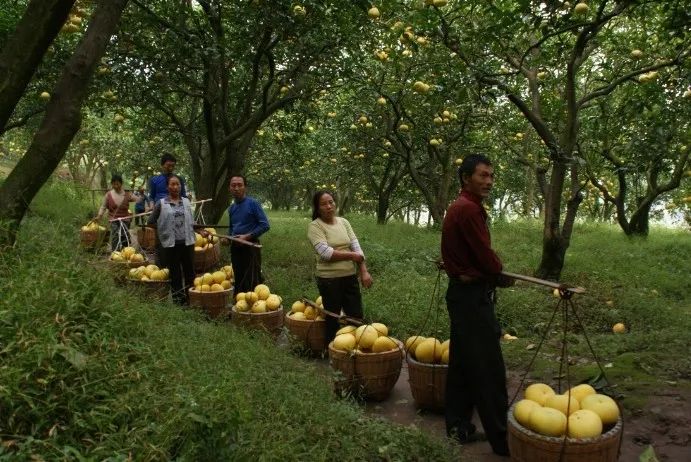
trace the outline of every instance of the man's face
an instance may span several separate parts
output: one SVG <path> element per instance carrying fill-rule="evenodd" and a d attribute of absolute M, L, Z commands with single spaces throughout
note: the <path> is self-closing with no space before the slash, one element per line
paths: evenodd
<path fill-rule="evenodd" d="M 239 200 L 245 198 L 246 187 L 244 181 L 242 177 L 232 177 L 229 185 L 229 189 L 234 199 Z"/>
<path fill-rule="evenodd" d="M 484 199 L 488 197 L 492 188 L 494 181 L 494 176 L 493 167 L 483 163 L 479 163 L 471 176 L 464 176 L 464 189 L 481 197 Z"/>
<path fill-rule="evenodd" d="M 162 169 L 163 173 L 168 174 L 172 174 L 174 171 L 177 162 L 168 160 L 162 164 Z"/>

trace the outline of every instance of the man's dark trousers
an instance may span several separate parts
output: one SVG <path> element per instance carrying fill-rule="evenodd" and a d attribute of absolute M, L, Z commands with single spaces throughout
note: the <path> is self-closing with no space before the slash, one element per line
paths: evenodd
<path fill-rule="evenodd" d="M 456 280 L 450 280 L 446 298 L 451 327 L 449 359 L 449 367 L 446 388 L 446 422 L 447 432 L 470 432 L 473 409 L 477 409 L 484 431 L 494 451 L 498 453 L 508 454 L 507 437 L 507 421 L 508 399 L 506 387 L 506 372 L 500 345 L 501 330 L 494 312 L 494 288 L 483 282 L 464 284 Z"/>
<path fill-rule="evenodd" d="M 233 269 L 234 279 L 234 293 L 237 294 L 243 292 L 253 291 L 256 285 L 263 283 L 264 280 L 261 273 L 261 253 L 259 248 L 237 243 L 231 243 L 231 264 Z"/>

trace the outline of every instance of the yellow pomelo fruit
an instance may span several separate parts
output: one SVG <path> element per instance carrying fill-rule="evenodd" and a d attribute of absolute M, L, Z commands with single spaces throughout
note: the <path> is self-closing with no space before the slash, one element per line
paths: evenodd
<path fill-rule="evenodd" d="M 306 319 L 303 312 L 295 312 L 290 315 L 293 319 L 298 320 L 304 320 Z"/>
<path fill-rule="evenodd" d="M 213 292 L 219 292 L 224 290 L 221 284 L 215 283 L 212 286 L 211 284 L 210 291 Z"/>
<path fill-rule="evenodd" d="M 322 296 L 318 296 L 315 302 L 318 305 L 322 305 Z"/>
<path fill-rule="evenodd" d="M 355 348 L 356 342 L 355 336 L 349 333 L 345 334 L 338 335 L 334 338 L 333 343 L 333 348 L 344 351 L 351 351 Z"/>
<path fill-rule="evenodd" d="M 245 299 L 248 303 L 249 304 L 253 304 L 257 301 L 259 300 L 257 294 L 254 292 L 246 292 L 245 295 Z"/>
<path fill-rule="evenodd" d="M 560 411 L 554 408 L 542 407 L 537 407 L 530 413 L 529 422 L 529 428 L 534 431 L 542 435 L 555 437 L 563 435 L 565 431 L 567 422 L 567 417 Z"/>
<path fill-rule="evenodd" d="M 581 408 L 593 411 L 598 414 L 603 424 L 608 425 L 615 424 L 619 417 L 619 409 L 616 402 L 613 399 L 606 395 L 600 394 L 593 394 L 585 397 L 581 403 Z"/>
<path fill-rule="evenodd" d="M 450 346 L 450 339 L 447 340 L 441 343 L 442 350 L 448 350 Z"/>
<path fill-rule="evenodd" d="M 255 287 L 254 292 L 256 293 L 259 300 L 266 300 L 269 296 L 271 294 L 268 286 L 264 284 L 260 284 Z"/>
<path fill-rule="evenodd" d="M 226 279 L 227 280 L 225 280 L 221 282 L 221 286 L 222 286 L 224 290 L 228 290 L 232 287 L 230 281 Z"/>
<path fill-rule="evenodd" d="M 524 393 L 524 397 L 531 400 L 536 402 L 542 406 L 544 405 L 547 399 L 555 394 L 554 390 L 548 385 L 541 383 L 535 383 L 527 387 Z"/>
<path fill-rule="evenodd" d="M 379 336 L 375 341 L 371 348 L 374 353 L 379 353 L 389 351 L 397 348 L 397 344 L 391 337 L 385 336 Z"/>
<path fill-rule="evenodd" d="M 266 306 L 268 310 L 273 311 L 277 310 L 280 306 L 281 302 L 279 297 L 275 294 L 271 294 L 266 300 Z"/>
<path fill-rule="evenodd" d="M 193 284 L 196 288 L 197 287 L 201 286 L 202 282 L 202 278 L 200 277 L 196 277 L 194 280 Z"/>
<path fill-rule="evenodd" d="M 310 320 L 314 320 L 317 316 L 317 312 L 314 308 L 310 306 L 306 306 L 303 312 L 303 315 L 304 313 L 306 319 Z"/>
<path fill-rule="evenodd" d="M 419 344 L 426 339 L 426 337 L 420 336 L 410 336 L 405 342 L 405 347 L 408 352 L 414 355 L 416 349 Z"/>
<path fill-rule="evenodd" d="M 336 336 L 347 333 L 354 334 L 356 327 L 351 325 L 347 325 L 341 328 L 336 332 Z"/>
<path fill-rule="evenodd" d="M 214 279 L 212 274 L 210 273 L 205 273 L 202 277 L 202 284 L 210 285 L 214 283 Z"/>
<path fill-rule="evenodd" d="M 240 312 L 244 312 L 248 311 L 249 307 L 248 303 L 243 299 L 238 301 L 237 300 L 235 307 L 236 311 Z"/>
<path fill-rule="evenodd" d="M 134 253 L 136 254 L 131 255 L 129 259 L 132 262 L 142 262 L 145 260 L 143 255 L 138 253 Z"/>
<path fill-rule="evenodd" d="M 388 336 L 388 328 L 385 324 L 381 323 L 372 323 L 371 326 L 374 327 L 380 336 Z"/>
<path fill-rule="evenodd" d="M 575 398 L 580 402 L 587 396 L 598 393 L 591 385 L 587 384 L 581 384 L 571 388 L 571 396 Z"/>
<path fill-rule="evenodd" d="M 449 348 L 445 349 L 444 348 L 441 359 L 441 363 L 444 364 L 448 365 L 449 363 Z"/>
<path fill-rule="evenodd" d="M 209 292 L 211 290 L 211 286 L 207 284 L 202 284 L 200 287 L 200 291 L 205 292 Z"/>
<path fill-rule="evenodd" d="M 127 259 L 131 259 L 129 258 L 136 253 L 136 249 L 128 246 L 129 247 L 125 247 L 121 250 L 121 254 Z"/>
<path fill-rule="evenodd" d="M 266 306 L 266 302 L 263 300 L 259 300 L 252 305 L 251 310 L 254 313 L 264 313 L 267 311 Z"/>
<path fill-rule="evenodd" d="M 378 332 L 373 326 L 368 324 L 358 327 L 355 332 L 355 337 L 356 343 L 359 349 L 367 349 L 371 348 L 376 340 L 379 336 Z"/>
<path fill-rule="evenodd" d="M 554 408 L 560 411 L 565 415 L 570 415 L 580 409 L 580 405 L 577 399 L 572 396 L 570 397 L 564 394 L 555 394 L 555 395 L 548 397 L 545 402 L 544 407 Z"/>
<path fill-rule="evenodd" d="M 236 302 L 237 302 L 241 300 L 245 301 L 246 293 L 242 292 L 241 292 L 236 295 Z"/>
<path fill-rule="evenodd" d="M 600 436 L 602 432 L 603 426 L 602 422 L 598 414 L 588 409 L 581 409 L 570 415 L 568 419 L 568 436 L 572 438 L 592 438 Z"/>
<path fill-rule="evenodd" d="M 421 342 L 415 349 L 415 356 L 418 361 L 429 364 L 437 362 L 441 360 L 441 343 L 435 338 L 430 337 Z"/>
<path fill-rule="evenodd" d="M 219 284 L 226 279 L 226 273 L 222 271 L 217 271 L 212 274 L 213 281 L 218 284 Z"/>
<path fill-rule="evenodd" d="M 296 301 L 292 304 L 291 308 L 291 312 L 294 313 L 300 312 L 304 312 L 305 308 L 305 304 L 301 301 Z"/>
<path fill-rule="evenodd" d="M 523 399 L 518 402 L 514 407 L 513 412 L 514 417 L 516 421 L 525 427 L 530 429 L 530 415 L 535 408 L 542 407 L 534 401 L 527 399 Z"/>

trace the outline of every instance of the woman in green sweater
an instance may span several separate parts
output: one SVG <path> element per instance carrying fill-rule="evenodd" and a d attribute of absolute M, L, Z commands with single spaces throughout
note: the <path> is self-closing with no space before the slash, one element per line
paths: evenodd
<path fill-rule="evenodd" d="M 373 282 L 365 263 L 365 257 L 357 238 L 350 224 L 347 220 L 336 215 L 336 205 L 331 192 L 320 190 L 313 197 L 313 219 L 308 228 L 308 237 L 316 253 L 316 278 L 324 309 L 340 316 L 342 310 L 347 317 L 363 318 L 362 301 L 360 291 L 360 281 L 365 288 L 369 288 Z M 337 318 L 326 315 L 326 342 L 332 341 L 339 326 Z"/>

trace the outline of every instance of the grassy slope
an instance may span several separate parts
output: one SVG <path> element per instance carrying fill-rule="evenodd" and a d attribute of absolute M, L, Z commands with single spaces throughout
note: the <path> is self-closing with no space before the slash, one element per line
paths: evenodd
<path fill-rule="evenodd" d="M 53 461 L 78 458 L 124 460 L 130 455 L 139 460 L 331 460 L 336 453 L 341 460 L 450 460 L 458 456 L 454 448 L 421 432 L 365 417 L 358 406 L 334 398 L 329 380 L 312 365 L 277 348 L 269 338 L 201 320 L 195 313 L 166 305 L 153 305 L 113 285 L 107 272 L 91 257 L 74 251 L 77 244 L 75 232 L 85 211 L 70 189 L 57 185 L 41 195 L 24 223 L 16 251 L 4 252 L 0 258 L 0 439 L 0 458 L 27 459 L 34 454 Z"/>

